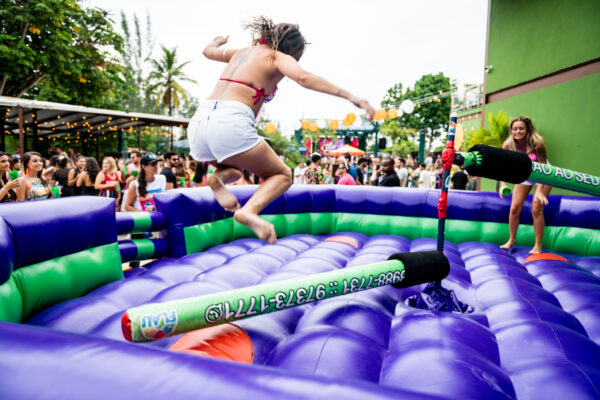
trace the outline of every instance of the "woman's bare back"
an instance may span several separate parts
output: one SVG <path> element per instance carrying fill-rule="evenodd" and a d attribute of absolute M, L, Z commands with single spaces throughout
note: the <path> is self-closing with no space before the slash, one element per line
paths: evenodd
<path fill-rule="evenodd" d="M 275 67 L 273 61 L 273 50 L 265 46 L 262 45 L 238 50 L 234 53 L 222 74 L 220 79 L 229 79 L 239 81 L 253 86 L 257 88 L 265 88 L 265 93 L 270 95 L 277 87 L 277 83 L 284 77 Z M 216 85 L 209 99 L 220 100 L 232 100 L 241 102 L 251 107 L 256 115 L 262 106 L 263 98 L 254 105 L 254 98 L 256 91 L 252 88 L 239 83 L 222 80 L 219 80 Z"/>

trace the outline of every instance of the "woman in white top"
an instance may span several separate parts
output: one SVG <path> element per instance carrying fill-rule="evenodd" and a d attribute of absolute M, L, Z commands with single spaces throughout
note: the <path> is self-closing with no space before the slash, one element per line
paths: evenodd
<path fill-rule="evenodd" d="M 155 211 L 155 206 L 153 198 L 155 194 L 166 190 L 166 176 L 158 174 L 158 159 L 152 155 L 148 154 L 141 159 L 140 163 L 141 167 L 137 179 L 131 182 L 127 191 L 125 206 L 125 211 Z"/>

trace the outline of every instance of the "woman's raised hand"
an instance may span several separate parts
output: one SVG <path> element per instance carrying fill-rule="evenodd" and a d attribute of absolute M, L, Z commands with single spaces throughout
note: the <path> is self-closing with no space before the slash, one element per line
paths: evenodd
<path fill-rule="evenodd" d="M 222 36 L 218 36 L 213 39 L 213 43 L 218 47 L 228 42 L 229 35 L 228 35 L 224 37 Z"/>
<path fill-rule="evenodd" d="M 374 108 L 365 100 L 353 97 L 351 101 L 353 104 L 362 109 L 366 111 L 370 120 L 372 120 L 373 116 L 375 112 Z"/>

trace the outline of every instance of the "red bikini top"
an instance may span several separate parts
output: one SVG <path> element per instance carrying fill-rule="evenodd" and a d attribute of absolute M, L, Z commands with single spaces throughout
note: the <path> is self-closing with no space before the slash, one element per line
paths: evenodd
<path fill-rule="evenodd" d="M 246 82 L 240 81 L 224 78 L 220 78 L 220 80 L 225 81 L 242 84 L 256 91 L 256 95 L 252 96 L 254 100 L 252 104 L 256 104 L 260 101 L 261 97 L 264 97 L 265 104 L 269 102 L 273 99 L 276 92 L 277 92 L 277 87 L 273 92 L 269 94 L 265 94 L 265 87 L 258 88 L 251 84 Z"/>

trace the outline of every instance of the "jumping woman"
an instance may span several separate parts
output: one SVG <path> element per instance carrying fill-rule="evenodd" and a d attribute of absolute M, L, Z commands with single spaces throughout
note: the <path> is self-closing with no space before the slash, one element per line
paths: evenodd
<path fill-rule="evenodd" d="M 253 41 L 251 47 L 236 50 L 220 48 L 227 42 L 228 37 L 217 36 L 203 51 L 204 56 L 212 60 L 228 63 L 209 98 L 201 103 L 188 128 L 188 134 L 192 156 L 199 162 L 207 161 L 216 166 L 216 171 L 206 180 L 220 205 L 226 210 L 234 213 L 235 220 L 251 228 L 259 238 L 270 243 L 276 243 L 276 234 L 273 225 L 257 216 L 270 202 L 285 192 L 293 182 L 290 170 L 263 139 L 258 136 L 255 126 L 255 120 L 263 103 L 272 100 L 280 80 L 287 76 L 305 88 L 346 99 L 367 112 L 370 119 L 375 112 L 367 101 L 358 98 L 322 78 L 302 69 L 297 63 L 304 51 L 306 43 L 297 25 L 285 23 L 275 24 L 269 19 L 260 16 L 244 28 L 251 30 Z M 244 168 L 263 178 L 263 182 L 246 204 L 242 208 L 236 197 L 226 188 L 225 184 L 238 181 Z"/>

